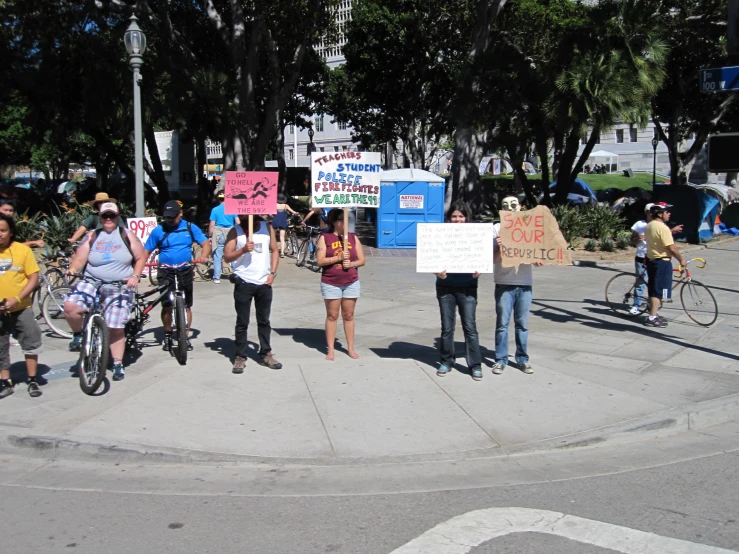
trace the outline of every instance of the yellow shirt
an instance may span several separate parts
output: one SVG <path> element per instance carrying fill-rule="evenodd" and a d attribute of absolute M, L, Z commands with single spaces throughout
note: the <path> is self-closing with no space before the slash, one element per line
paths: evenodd
<path fill-rule="evenodd" d="M 17 242 L 12 242 L 9 248 L 0 249 L 0 301 L 4 298 L 12 298 L 20 295 L 21 291 L 26 285 L 28 281 L 28 276 L 39 272 L 39 267 L 30 248 Z M 27 298 L 23 299 L 18 307 L 12 311 L 17 311 L 31 307 L 32 302 L 30 295 Z"/>
<path fill-rule="evenodd" d="M 665 223 L 659 220 L 653 220 L 647 226 L 645 230 L 644 235 L 647 246 L 647 257 L 649 260 L 661 258 L 672 259 L 672 253 L 666 248 L 675 243 L 671 232 Z"/>

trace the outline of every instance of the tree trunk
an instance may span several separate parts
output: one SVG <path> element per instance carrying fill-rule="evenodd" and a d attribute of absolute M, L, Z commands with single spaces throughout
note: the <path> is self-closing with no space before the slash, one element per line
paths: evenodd
<path fill-rule="evenodd" d="M 549 162 L 548 141 L 543 131 L 544 130 L 538 130 L 536 138 L 536 151 L 540 161 L 541 172 L 542 176 L 540 188 L 543 196 L 542 203 L 551 208 L 551 199 L 549 193 L 549 186 L 551 181 L 551 177 L 549 171 Z"/>
<path fill-rule="evenodd" d="M 276 136 L 277 159 L 279 176 L 278 181 L 278 193 L 287 196 L 287 168 L 284 153 L 284 124 L 281 131 Z"/>
<path fill-rule="evenodd" d="M 200 226 L 207 221 L 209 216 L 209 209 L 212 203 L 212 193 L 210 184 L 203 170 L 207 164 L 206 137 L 202 134 L 198 134 L 195 138 L 196 143 L 197 167 L 197 181 L 198 185 L 197 190 L 197 222 Z"/>
<path fill-rule="evenodd" d="M 573 127 L 570 132 L 565 141 L 564 149 L 561 155 L 557 179 L 557 186 L 554 200 L 554 204 L 558 205 L 566 203 L 569 194 L 577 174 L 573 172 L 577 156 L 577 151 L 579 148 L 580 136 L 578 130 Z"/>
<path fill-rule="evenodd" d="M 453 201 L 460 200 L 467 202 L 475 216 L 482 211 L 482 195 L 478 185 L 479 177 L 479 165 L 484 154 L 486 139 L 485 135 L 480 135 L 474 132 L 471 127 L 458 127 L 455 134 L 455 140 L 454 157 L 452 167 L 452 180 L 453 186 L 452 195 Z"/>

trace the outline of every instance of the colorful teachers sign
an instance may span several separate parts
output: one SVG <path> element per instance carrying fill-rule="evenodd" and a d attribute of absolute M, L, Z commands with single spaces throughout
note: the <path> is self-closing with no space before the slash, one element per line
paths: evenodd
<path fill-rule="evenodd" d="M 544 265 L 572 265 L 568 245 L 562 234 L 554 217 L 546 206 L 539 206 L 531 210 L 514 212 L 500 211 L 501 219 L 499 236 L 502 242 L 500 249 L 503 267 L 516 267 L 521 264 L 529 264 L 541 261 Z"/>
<path fill-rule="evenodd" d="M 337 152 L 331 153 L 313 152 L 311 156 L 311 186 L 312 204 L 313 208 L 352 207 L 379 207 L 381 173 L 382 175 L 381 154 L 372 152 Z"/>
<path fill-rule="evenodd" d="M 278 172 L 261 172 L 227 171 L 225 175 L 225 212 L 229 214 L 254 215 L 275 214 L 277 211 L 276 207 L 278 182 Z"/>

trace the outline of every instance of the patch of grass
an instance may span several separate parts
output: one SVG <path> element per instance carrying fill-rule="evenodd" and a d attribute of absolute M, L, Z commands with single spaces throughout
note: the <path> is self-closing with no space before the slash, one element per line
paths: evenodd
<path fill-rule="evenodd" d="M 621 174 L 586 174 L 582 173 L 577 177 L 585 182 L 595 191 L 611 188 L 616 188 L 622 190 L 626 190 L 633 187 L 639 187 L 652 191 L 652 175 L 648 173 L 635 173 L 633 178 L 626 177 Z M 513 175 L 485 175 L 480 178 L 485 182 L 493 182 L 497 180 L 513 180 Z M 538 183 L 541 179 L 541 174 L 527 176 L 528 180 L 536 182 L 537 194 L 539 187 Z M 663 180 L 661 177 L 656 180 L 659 181 Z"/>

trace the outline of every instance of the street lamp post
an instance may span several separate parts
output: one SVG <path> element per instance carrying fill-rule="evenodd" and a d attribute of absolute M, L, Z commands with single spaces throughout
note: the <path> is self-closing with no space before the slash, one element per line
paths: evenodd
<path fill-rule="evenodd" d="M 130 24 L 124 36 L 124 42 L 133 71 L 134 120 L 135 156 L 135 183 L 136 217 L 145 217 L 145 211 L 143 175 L 143 147 L 140 85 L 142 78 L 140 71 L 143 61 L 142 56 L 146 48 L 146 39 L 145 35 L 138 26 L 136 15 L 131 15 Z"/>
<path fill-rule="evenodd" d="M 314 131 L 311 125 L 308 130 L 309 139 L 310 143 L 308 147 L 308 154 L 310 158 L 311 153 L 315 151 L 315 147 L 313 142 L 314 132 Z"/>
<path fill-rule="evenodd" d="M 656 183 L 656 154 L 657 148 L 660 142 L 658 137 L 654 136 L 652 140 L 653 152 L 653 179 L 652 184 L 654 189 Z"/>

